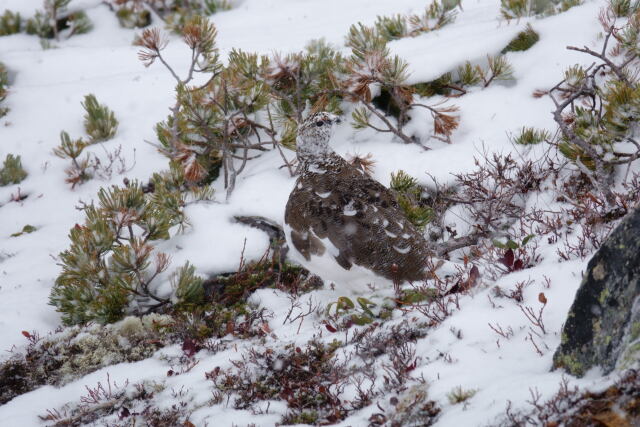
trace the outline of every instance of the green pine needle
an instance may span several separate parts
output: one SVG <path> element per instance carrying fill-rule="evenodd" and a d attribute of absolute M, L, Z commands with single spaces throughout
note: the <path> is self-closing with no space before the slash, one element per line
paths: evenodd
<path fill-rule="evenodd" d="M 2 168 L 0 168 L 0 186 L 4 186 L 12 184 L 17 184 L 24 180 L 28 176 L 27 172 L 23 169 L 20 156 L 15 156 L 12 154 L 8 154 L 5 159 Z"/>
<path fill-rule="evenodd" d="M 84 126 L 87 133 L 90 137 L 92 143 L 108 140 L 114 136 L 118 127 L 118 122 L 113 112 L 107 106 L 99 104 L 94 94 L 85 95 L 82 105 L 85 110 L 84 121 Z"/>

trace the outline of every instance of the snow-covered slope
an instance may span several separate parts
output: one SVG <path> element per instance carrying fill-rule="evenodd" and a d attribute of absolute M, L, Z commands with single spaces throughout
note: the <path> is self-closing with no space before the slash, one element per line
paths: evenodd
<path fill-rule="evenodd" d="M 73 2 L 86 7 L 95 30 L 60 43 L 56 48 L 43 50 L 36 37 L 20 34 L 0 38 L 0 60 L 11 70 L 12 84 L 6 104 L 12 111 L 0 121 L 0 160 L 8 153 L 19 154 L 30 176 L 19 184 L 0 188 L 0 348 L 24 345 L 23 330 L 47 332 L 60 326 L 59 316 L 47 300 L 58 271 L 57 254 L 68 247 L 68 231 L 85 216 L 76 206 L 95 199 L 98 188 L 122 181 L 123 177 L 148 179 L 152 173 L 167 168 L 167 161 L 150 143 L 156 140 L 154 124 L 166 117 L 174 99 L 174 80 L 158 63 L 147 69 L 138 60 L 132 41 L 136 31 L 121 29 L 113 13 L 98 0 Z M 590 59 L 564 48 L 568 45 L 596 46 L 598 33 L 597 17 L 603 1 L 589 1 L 555 17 L 508 22 L 500 19 L 498 0 L 464 0 L 456 22 L 438 31 L 389 43 L 389 48 L 409 62 L 412 83 L 430 80 L 469 60 L 477 60 L 499 52 L 529 21 L 540 34 L 540 42 L 528 51 L 506 54 L 514 69 L 515 81 L 475 90 L 454 102 L 460 107 L 461 124 L 449 145 L 432 139 L 429 152 L 415 145 L 406 145 L 370 130 L 355 133 L 347 121 L 337 130 L 333 146 L 340 155 L 372 153 L 375 162 L 374 176 L 386 185 L 392 172 L 402 169 L 427 184 L 431 175 L 443 182 L 452 181 L 452 174 L 469 171 L 480 151 L 515 151 L 507 135 L 526 125 L 554 131 L 551 100 L 530 96 L 534 90 L 553 87 L 567 67 Z M 444 407 L 436 425 L 483 425 L 504 411 L 507 400 L 521 406 L 530 396 L 530 387 L 547 396 L 556 390 L 563 372 L 550 372 L 552 355 L 560 340 L 560 330 L 586 264 L 582 260 L 559 263 L 553 249 L 544 247 L 542 262 L 534 268 L 507 275 L 461 298 L 461 309 L 416 344 L 420 362 L 411 375 L 425 377 L 431 397 Z M 159 247 L 171 255 L 175 266 L 189 260 L 202 275 L 235 269 L 246 239 L 245 258 L 257 259 L 269 245 L 265 233 L 230 222 L 233 215 L 263 215 L 280 223 L 293 182 L 275 151 L 249 163 L 227 204 L 220 183 L 215 183 L 218 194 L 213 202 L 192 204 L 186 209 L 192 227 Z M 244 0 L 234 9 L 211 16 L 218 30 L 218 44 L 224 57 L 233 47 L 263 53 L 298 51 L 311 39 L 322 38 L 341 48 L 349 26 L 359 21 L 370 25 L 377 15 L 420 13 L 427 3 L 422 0 Z M 171 390 L 188 389 L 189 405 L 201 406 L 190 420 L 196 425 L 273 425 L 284 410 L 277 401 L 261 416 L 222 405 L 204 405 L 211 397 L 211 385 L 203 375 L 217 366 L 227 367 L 255 342 L 241 342 L 215 354 L 204 351 L 196 355 L 200 363 L 188 373 L 167 379 L 168 358 L 182 353 L 177 346 L 164 349 L 148 360 L 104 368 L 58 389 L 48 385 L 18 397 L 0 408 L 0 424 L 7 426 L 41 425 L 37 415 L 80 397 L 86 386 L 105 379 L 107 372 L 116 383 L 152 380 L 166 382 L 167 387 L 155 398 L 160 405 L 171 405 Z M 114 111 L 121 124 L 114 139 L 89 149 L 97 154 L 120 147 L 130 170 L 109 180 L 95 179 L 73 189 L 64 182 L 66 161 L 52 155 L 62 129 L 77 137 L 83 135 L 81 99 L 90 92 Z M 507 289 L 524 280 L 534 281 L 525 291 L 524 304 L 535 305 L 540 291 L 549 301 L 544 314 L 547 333 L 539 344 L 544 355 L 540 356 L 527 338 L 529 323 L 515 303 L 496 308 L 487 297 L 495 284 Z M 274 313 L 269 324 L 277 345 L 306 342 L 322 326 L 311 316 L 301 325 L 284 324 L 289 302 L 285 294 L 261 289 L 251 299 Z M 187 51 L 174 36 L 165 56 L 180 69 L 187 66 Z M 0 10 L 11 9 L 30 15 L 41 3 L 35 0 L 0 0 Z M 449 404 L 445 395 L 458 385 L 478 392 L 462 406 Z M 377 408 L 373 405 L 345 419 L 340 425 L 364 425 Z M 326 289 L 305 296 L 324 306 L 345 293 Z M 500 339 L 487 323 L 513 328 L 514 334 L 510 340 Z M 17 237 L 8 237 L 28 224 L 38 227 L 35 232 Z M 591 385 L 600 380 L 594 372 L 576 383 Z M 29 196 L 21 202 L 9 202 L 17 192 Z M 426 135 L 426 123 L 411 124 Z M 544 275 L 552 284 L 546 289 Z"/>

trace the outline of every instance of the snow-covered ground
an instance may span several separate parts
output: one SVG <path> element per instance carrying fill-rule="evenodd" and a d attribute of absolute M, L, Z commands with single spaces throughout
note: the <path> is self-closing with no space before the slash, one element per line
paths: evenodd
<path fill-rule="evenodd" d="M 166 117 L 174 99 L 174 80 L 162 66 L 143 67 L 131 43 L 137 31 L 120 28 L 114 14 L 98 0 L 72 1 L 72 5 L 85 6 L 95 28 L 87 34 L 75 36 L 52 49 L 43 50 L 37 38 L 23 34 L 0 37 L 0 60 L 11 70 L 11 89 L 5 104 L 12 110 L 0 122 L 0 160 L 8 153 L 19 154 L 29 175 L 22 183 L 0 188 L 0 348 L 25 345 L 21 330 L 47 332 L 60 326 L 60 317 L 48 303 L 49 293 L 60 268 L 55 257 L 68 246 L 68 230 L 85 217 L 77 204 L 93 200 L 100 187 L 123 181 L 116 173 L 110 181 L 95 179 L 73 189 L 64 182 L 67 162 L 51 154 L 63 129 L 73 137 L 83 136 L 81 99 L 90 92 L 112 109 L 121 124 L 114 139 L 88 149 L 98 154 L 120 147 L 131 168 L 126 177 L 144 180 L 167 167 L 167 161 L 148 141 L 155 142 L 154 124 Z M 485 149 L 505 152 L 515 150 L 507 135 L 526 125 L 554 131 L 551 100 L 531 96 L 533 90 L 553 87 L 568 66 L 589 61 L 584 55 L 564 49 L 569 45 L 598 47 L 598 12 L 605 2 L 593 0 L 554 17 L 507 22 L 499 18 L 499 0 L 462 0 L 463 9 L 454 23 L 435 32 L 393 42 L 388 47 L 410 63 L 411 83 L 430 80 L 468 60 L 477 60 L 499 52 L 529 21 L 540 34 L 540 42 L 528 51 L 506 54 L 514 69 L 515 81 L 474 90 L 454 102 L 460 107 L 461 124 L 449 145 L 433 140 L 428 143 L 433 149 L 427 152 L 415 145 L 405 145 L 373 131 L 354 132 L 347 120 L 338 129 L 332 143 L 339 155 L 372 153 L 375 163 L 374 176 L 387 186 L 392 172 L 402 169 L 427 184 L 429 173 L 444 183 L 452 180 L 452 173 L 471 171 L 474 157 Z M 413 375 L 423 375 L 429 384 L 429 396 L 444 407 L 437 426 L 486 424 L 503 411 L 508 400 L 521 407 L 530 396 L 530 388 L 537 388 L 544 397 L 555 392 L 564 373 L 550 372 L 552 355 L 560 340 L 560 331 L 587 262 L 581 260 L 559 263 L 553 247 L 542 246 L 543 261 L 534 268 L 507 275 L 492 283 L 488 281 L 461 301 L 462 308 L 416 344 L 420 362 Z M 281 223 L 286 201 L 293 184 L 277 152 L 269 152 L 248 165 L 227 204 L 219 182 L 214 202 L 194 204 L 187 207 L 191 228 L 159 246 L 173 257 L 174 267 L 188 260 L 204 275 L 235 268 L 246 239 L 246 258 L 257 259 L 269 244 L 265 233 L 230 222 L 233 215 L 263 215 Z M 211 16 L 218 29 L 218 44 L 224 57 L 233 47 L 266 54 L 299 51 L 310 39 L 323 38 L 341 48 L 349 26 L 359 21 L 370 25 L 377 15 L 420 13 L 427 4 L 425 0 L 243 0 L 236 9 Z M 167 379 L 165 355 L 180 354 L 178 346 L 160 350 L 154 357 L 140 362 L 107 367 L 60 388 L 47 386 L 18 397 L 0 408 L 0 426 L 42 425 L 37 415 L 80 397 L 87 386 L 105 379 L 107 372 L 116 383 L 150 380 L 166 381 L 168 388 L 156 399 L 169 405 L 171 389 L 187 388 L 193 405 L 204 403 L 211 398 L 211 383 L 204 379 L 204 373 L 238 358 L 252 343 L 242 343 L 214 355 L 204 351 L 195 356 L 201 361 L 191 372 Z M 540 342 L 543 355 L 538 355 L 527 337 L 529 323 L 513 300 L 495 309 L 487 297 L 495 284 L 507 289 L 528 278 L 535 283 L 525 289 L 524 303 L 535 307 L 539 291 L 549 300 L 543 317 L 548 332 Z M 306 342 L 319 327 L 319 319 L 307 318 L 301 326 L 282 323 L 289 305 L 286 296 L 271 290 L 260 290 L 251 298 L 274 313 L 269 325 L 279 345 Z M 196 425 L 271 425 L 279 420 L 276 403 L 268 414 L 256 415 L 221 405 L 203 405 L 190 420 Z M 27 16 L 41 6 L 39 0 L 0 0 L 0 8 L 20 11 Z M 187 51 L 175 36 L 165 52 L 170 63 L 187 67 Z M 463 405 L 451 405 L 445 396 L 457 385 L 478 392 Z M 366 425 L 370 414 L 378 411 L 375 405 L 347 418 L 340 425 Z M 306 295 L 325 305 L 345 293 L 326 289 Z M 488 322 L 513 327 L 514 337 L 505 341 L 489 328 Z M 596 371 L 573 383 L 588 386 L 603 382 Z M 27 223 L 38 228 L 34 233 L 9 238 Z M 21 202 L 9 202 L 18 191 L 29 196 Z M 461 330 L 461 339 L 450 331 Z M 546 289 L 544 275 L 552 284 Z"/>

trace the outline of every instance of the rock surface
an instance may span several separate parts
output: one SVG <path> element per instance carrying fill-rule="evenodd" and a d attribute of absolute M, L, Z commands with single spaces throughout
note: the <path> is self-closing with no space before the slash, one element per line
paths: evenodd
<path fill-rule="evenodd" d="M 573 375 L 582 376 L 592 367 L 600 366 L 605 374 L 617 369 L 628 369 L 637 367 L 640 357 L 640 208 L 636 208 L 616 228 L 589 262 L 587 272 L 577 293 L 563 330 L 561 344 L 554 356 L 554 368 L 564 368 Z"/>

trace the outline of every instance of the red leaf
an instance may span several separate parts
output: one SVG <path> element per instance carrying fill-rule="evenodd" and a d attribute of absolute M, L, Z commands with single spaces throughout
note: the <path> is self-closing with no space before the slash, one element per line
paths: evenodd
<path fill-rule="evenodd" d="M 513 265 L 515 257 L 514 253 L 512 249 L 508 249 L 505 253 L 503 257 L 498 260 L 508 268 L 511 268 Z"/>
<path fill-rule="evenodd" d="M 539 302 L 546 306 L 547 303 L 547 299 L 544 293 L 540 292 L 538 298 Z"/>
<path fill-rule="evenodd" d="M 337 329 L 328 323 L 325 323 L 325 326 L 328 331 L 333 333 L 337 332 Z"/>
<path fill-rule="evenodd" d="M 271 330 L 268 323 L 267 322 L 263 322 L 261 328 L 264 333 L 267 334 L 271 332 Z"/>
<path fill-rule="evenodd" d="M 198 346 L 194 340 L 188 338 L 186 339 L 185 339 L 182 345 L 182 350 L 187 357 L 191 357 L 199 350 Z"/>
<path fill-rule="evenodd" d="M 22 335 L 28 339 L 32 338 L 32 335 L 27 331 L 21 331 Z"/>
<path fill-rule="evenodd" d="M 480 273 L 478 267 L 474 265 L 471 269 L 469 273 L 468 286 L 468 288 L 474 287 L 477 283 L 478 278 L 480 277 Z"/>
<path fill-rule="evenodd" d="M 119 413 L 119 419 L 121 420 L 130 416 L 130 410 L 126 407 L 122 407 L 122 408 Z"/>
<path fill-rule="evenodd" d="M 231 334 L 234 332 L 235 328 L 235 323 L 233 320 L 229 320 L 227 323 L 226 328 L 226 334 Z"/>
<path fill-rule="evenodd" d="M 513 266 L 513 270 L 516 271 L 518 271 L 524 269 L 524 264 L 522 260 L 521 259 L 517 259 L 519 260 L 516 260 Z"/>

